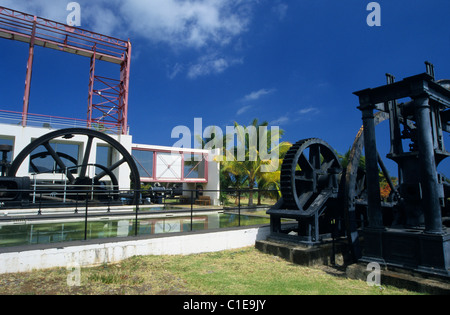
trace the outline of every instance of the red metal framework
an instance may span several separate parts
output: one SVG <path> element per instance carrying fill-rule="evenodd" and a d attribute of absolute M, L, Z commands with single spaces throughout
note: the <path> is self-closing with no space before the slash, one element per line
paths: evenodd
<path fill-rule="evenodd" d="M 128 126 L 127 116 L 130 69 L 131 47 L 130 41 L 126 41 L 96 33 L 10 9 L 0 6 L 0 37 L 24 42 L 29 44 L 29 49 L 23 102 L 22 125 L 26 126 L 27 122 L 30 96 L 30 89 L 35 45 L 66 52 L 90 58 L 89 87 L 88 96 L 87 127 L 100 127 L 107 128 L 114 125 L 118 133 L 127 134 Z M 119 78 L 108 78 L 95 75 L 95 66 L 97 61 L 104 61 L 120 65 Z"/>

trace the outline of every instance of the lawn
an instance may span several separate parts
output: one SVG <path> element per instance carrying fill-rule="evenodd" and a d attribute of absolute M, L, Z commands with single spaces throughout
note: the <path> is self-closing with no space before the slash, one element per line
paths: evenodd
<path fill-rule="evenodd" d="M 80 269 L 81 279 L 80 286 L 69 286 L 67 281 L 71 272 L 65 268 L 61 268 L 23 273 L 0 275 L 0 294 L 118 294 L 122 295 L 131 294 L 167 295 L 177 294 L 196 295 L 204 294 L 213 295 L 332 295 L 336 294 L 351 295 L 402 295 L 416 293 L 392 287 L 369 287 L 364 281 L 352 280 L 332 274 L 323 268 L 310 268 L 292 264 L 278 257 L 260 252 L 252 247 L 235 250 L 184 256 L 157 256 L 133 257 L 120 263 Z"/>

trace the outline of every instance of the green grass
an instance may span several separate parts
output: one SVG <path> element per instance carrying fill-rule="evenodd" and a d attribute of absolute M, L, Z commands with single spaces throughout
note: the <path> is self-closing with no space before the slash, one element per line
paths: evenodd
<path fill-rule="evenodd" d="M 0 275 L 0 294 L 200 294 L 223 295 L 302 295 L 333 294 L 370 295 L 412 294 L 416 293 L 392 287 L 385 287 L 381 290 L 375 287 L 370 287 L 363 281 L 349 279 L 327 273 L 324 268 L 309 268 L 293 264 L 274 256 L 262 253 L 253 248 L 183 256 L 157 256 L 133 257 L 117 264 L 106 264 L 101 266 L 81 269 L 81 287 L 71 287 L 67 285 L 68 270 L 62 268 L 24 273 Z"/>

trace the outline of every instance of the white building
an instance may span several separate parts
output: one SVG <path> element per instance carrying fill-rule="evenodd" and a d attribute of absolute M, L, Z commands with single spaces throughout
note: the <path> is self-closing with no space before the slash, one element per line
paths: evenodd
<path fill-rule="evenodd" d="M 214 156 L 220 153 L 216 151 L 168 147 L 133 143 L 131 135 L 109 134 L 109 136 L 117 141 L 132 155 L 139 172 L 141 182 L 148 183 L 181 183 L 184 190 L 194 190 L 201 187 L 204 191 L 204 195 L 210 196 L 213 205 L 217 205 L 219 201 L 219 163 L 213 161 Z M 13 161 L 25 147 L 34 140 L 55 130 L 77 126 L 61 119 L 40 116 L 38 121 L 33 121 L 32 117 L 29 117 L 27 126 L 23 127 L 20 123 L 18 112 L 14 119 L 10 114 L 5 118 L 5 113 L 0 113 L 0 144 L 12 145 L 12 151 L 8 155 L 8 161 Z M 43 180 L 61 180 L 65 175 L 60 172 L 55 172 L 55 161 L 42 145 L 41 149 L 37 148 L 23 160 L 15 175 L 19 177 L 30 177 L 31 183 Z M 83 135 L 75 135 L 66 139 L 59 137 L 49 141 L 52 147 L 66 164 L 76 170 L 71 172 L 76 177 L 82 164 L 87 147 L 88 137 Z M 95 176 L 95 165 L 109 167 L 121 159 L 121 155 L 106 142 L 97 138 L 93 138 L 87 164 L 86 174 L 90 179 Z M 123 163 L 113 170 L 120 190 L 130 190 L 130 169 L 127 163 Z M 189 197 L 190 192 L 185 192 L 184 196 Z M 110 180 L 107 174 L 103 180 Z"/>

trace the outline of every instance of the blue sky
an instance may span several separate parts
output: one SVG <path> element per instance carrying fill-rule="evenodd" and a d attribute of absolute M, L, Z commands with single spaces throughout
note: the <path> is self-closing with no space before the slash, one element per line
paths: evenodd
<path fill-rule="evenodd" d="M 361 124 L 361 113 L 357 108 L 359 99 L 351 93 L 362 89 L 384 85 L 386 72 L 392 73 L 399 80 L 425 71 L 424 61 L 428 60 L 434 64 L 437 79 L 450 78 L 450 28 L 448 22 L 450 4 L 449 0 L 401 0 L 377 1 L 381 8 L 381 27 L 369 27 L 366 22 L 368 0 L 333 1 L 329 0 L 158 0 L 96 1 L 78 0 L 81 7 L 81 27 L 123 39 L 130 38 L 133 46 L 129 103 L 129 124 L 134 143 L 140 143 L 172 146 L 178 139 L 171 139 L 171 130 L 181 124 L 194 130 L 194 118 L 203 118 L 203 128 L 213 124 L 224 129 L 236 122 L 247 125 L 255 118 L 280 127 L 286 132 L 282 140 L 293 142 L 310 137 L 320 137 L 341 153 L 349 149 Z M 85 119 L 86 115 L 89 59 L 36 47 L 30 107 L 29 112 Z M 0 39 L 0 79 L 1 109 L 21 111 L 27 56 L 27 44 Z M 69 1 L 53 0 L 0 0 L 0 5 L 64 22 L 68 14 L 65 7 Z M 105 71 L 120 71 L 111 65 L 105 65 Z"/>

